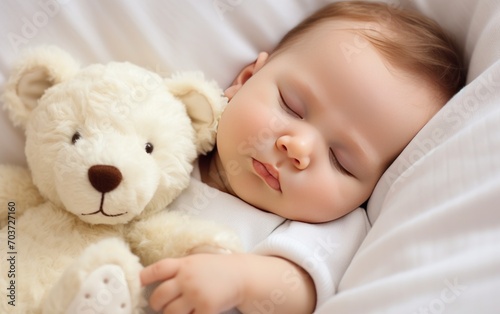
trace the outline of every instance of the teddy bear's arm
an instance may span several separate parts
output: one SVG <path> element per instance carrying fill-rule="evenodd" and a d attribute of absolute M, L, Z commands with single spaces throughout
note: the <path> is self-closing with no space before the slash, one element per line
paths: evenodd
<path fill-rule="evenodd" d="M 241 245 L 239 240 L 235 233 L 228 229 L 210 222 L 194 219 L 187 216 L 166 210 L 151 217 L 143 219 L 131 225 L 132 229 L 127 234 L 127 239 L 131 246 L 132 251 L 139 256 L 144 266 L 146 266 L 167 257 L 179 257 L 200 251 L 209 251 L 213 248 L 227 250 L 234 252 L 241 251 Z"/>
<path fill-rule="evenodd" d="M 10 215 L 13 219 L 17 219 L 24 213 L 26 209 L 41 204 L 44 200 L 35 185 L 33 184 L 31 176 L 28 169 L 20 166 L 8 165 L 0 165 L 0 228 L 2 228 L 6 225 Z"/>

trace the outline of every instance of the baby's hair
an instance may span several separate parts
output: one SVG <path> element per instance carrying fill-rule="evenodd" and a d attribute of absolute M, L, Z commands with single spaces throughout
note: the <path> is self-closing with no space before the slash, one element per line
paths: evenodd
<path fill-rule="evenodd" d="M 371 43 L 391 65 L 427 79 L 437 87 L 445 101 L 452 97 L 465 83 L 465 73 L 462 63 L 462 59 L 452 41 L 437 23 L 432 20 L 412 11 L 391 7 L 386 3 L 356 1 L 335 2 L 321 9 L 302 22 L 285 35 L 273 52 L 275 54 L 294 44 L 306 33 L 321 23 L 334 20 L 341 20 L 363 22 L 367 23 L 366 28 L 356 28 L 355 31 Z"/>

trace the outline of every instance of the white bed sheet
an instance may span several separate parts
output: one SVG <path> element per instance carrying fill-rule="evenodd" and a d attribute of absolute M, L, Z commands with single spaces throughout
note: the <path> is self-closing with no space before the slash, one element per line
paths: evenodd
<path fill-rule="evenodd" d="M 451 33 L 463 49 L 469 71 L 468 85 L 423 129 L 381 179 L 369 203 L 368 213 L 373 226 L 343 278 L 338 293 L 319 309 L 317 313 L 496 313 L 500 307 L 500 298 L 496 297 L 500 287 L 500 64 L 500 0 L 389 0 L 392 6 L 411 6 L 435 19 Z M 114 60 L 127 60 L 164 74 L 176 70 L 200 70 L 226 87 L 239 69 L 255 58 L 258 51 L 271 49 L 287 30 L 318 8 L 331 1 L 323 0 L 225 0 L 121 1 L 38 0 L 28 1 L 3 0 L 0 4 L 0 36 L 2 43 L 0 54 L 0 86 L 5 82 L 11 65 L 22 49 L 43 44 L 56 44 L 68 51 L 84 64 Z M 5 113 L 0 112 L 0 163 L 25 164 L 22 132 L 11 125 Z"/>

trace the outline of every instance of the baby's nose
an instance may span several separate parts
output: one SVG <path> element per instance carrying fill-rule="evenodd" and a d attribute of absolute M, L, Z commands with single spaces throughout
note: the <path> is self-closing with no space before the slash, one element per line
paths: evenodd
<path fill-rule="evenodd" d="M 311 159 L 312 145 L 311 141 L 305 138 L 300 137 L 286 136 L 282 136 L 276 141 L 276 145 L 279 150 L 286 153 L 288 158 L 290 158 L 292 162 L 297 169 L 302 170 L 308 167 Z"/>
<path fill-rule="evenodd" d="M 102 193 L 106 193 L 111 191 L 115 189 L 119 185 L 122 180 L 122 175 L 119 169 L 113 166 L 109 165 L 94 165 L 89 168 L 88 173 L 89 180 L 92 186 L 98 191 Z"/>

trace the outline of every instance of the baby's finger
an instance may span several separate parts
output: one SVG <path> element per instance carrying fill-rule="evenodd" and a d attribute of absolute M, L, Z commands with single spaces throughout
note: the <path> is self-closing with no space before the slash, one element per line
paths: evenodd
<path fill-rule="evenodd" d="M 152 309 L 157 312 L 164 308 L 168 305 L 169 307 L 171 302 L 175 302 L 177 300 L 181 297 L 181 290 L 176 281 L 174 280 L 170 280 L 162 283 L 153 291 L 149 300 L 149 304 Z"/>
<path fill-rule="evenodd" d="M 183 297 L 178 297 L 167 305 L 164 309 L 163 314 L 186 314 L 193 313 L 194 308 L 193 307 L 187 299 Z"/>
<path fill-rule="evenodd" d="M 164 259 L 160 261 L 148 266 L 142 270 L 140 274 L 140 278 L 142 286 L 145 286 L 155 282 L 160 281 L 166 280 L 173 277 L 177 272 L 179 264 L 177 260 L 173 259 Z"/>

